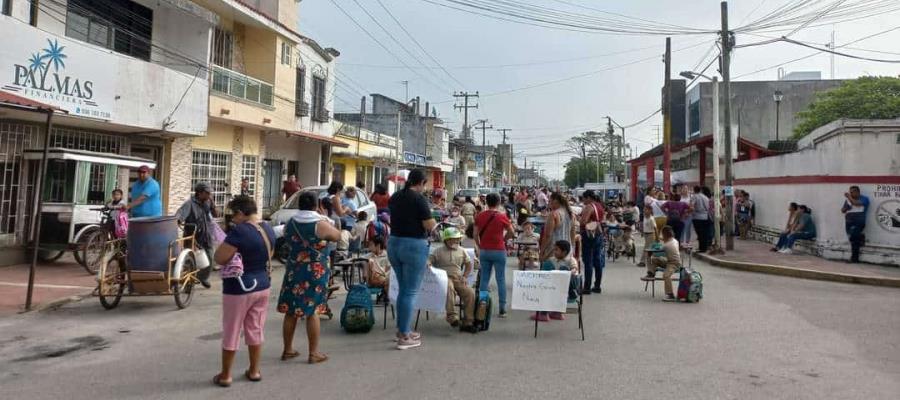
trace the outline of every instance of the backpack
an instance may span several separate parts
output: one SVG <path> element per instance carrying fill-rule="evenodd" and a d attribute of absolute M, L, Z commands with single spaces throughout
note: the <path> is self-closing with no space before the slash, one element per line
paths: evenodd
<path fill-rule="evenodd" d="M 124 238 L 127 236 L 128 224 L 128 213 L 124 211 L 119 211 L 115 218 L 114 225 L 114 234 L 116 238 Z"/>
<path fill-rule="evenodd" d="M 474 326 L 481 331 L 486 331 L 489 329 L 492 312 L 492 299 L 489 291 L 479 291 L 475 306 L 474 317 Z"/>
<path fill-rule="evenodd" d="M 365 333 L 370 331 L 375 323 L 373 305 L 369 289 L 366 285 L 360 284 L 352 286 L 346 297 L 346 301 L 340 315 L 340 323 L 344 330 L 349 333 Z"/>
<path fill-rule="evenodd" d="M 677 295 L 677 299 L 683 299 L 689 303 L 695 303 L 700 301 L 703 297 L 702 290 L 703 286 L 702 281 L 702 276 L 698 271 L 685 268 L 683 268 L 680 273 Z"/>

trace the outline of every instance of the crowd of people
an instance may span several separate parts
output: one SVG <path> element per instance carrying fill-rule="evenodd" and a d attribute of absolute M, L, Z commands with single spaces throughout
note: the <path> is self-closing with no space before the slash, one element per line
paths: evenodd
<path fill-rule="evenodd" d="M 361 279 L 366 286 L 383 290 L 380 298 L 386 298 L 393 273 L 396 284 L 396 348 L 403 350 L 422 346 L 422 335 L 413 330 L 416 297 L 428 266 L 447 272 L 446 320 L 453 328 L 477 334 L 476 305 L 481 293 L 489 293 L 493 280 L 500 319 L 508 315 L 506 271 L 508 257 L 513 255 L 519 269 L 568 271 L 571 275 L 567 299 L 572 304 L 582 296 L 601 293 L 607 255 L 636 253 L 633 236 L 643 237 L 643 248 L 638 265 L 647 269 L 641 280 L 652 281 L 662 271 L 666 302 L 676 301 L 672 277 L 682 269 L 681 255 L 696 234 L 697 252 L 707 252 L 713 243 L 714 221 L 721 221 L 724 202 L 716 205 L 708 187 L 675 185 L 669 193 L 649 186 L 637 203 L 619 198 L 607 199 L 589 189 L 577 197 L 570 192 L 553 192 L 547 188 L 522 188 L 479 196 L 449 198 L 442 189 L 426 190 L 427 178 L 422 170 L 411 170 L 403 187 L 389 195 L 385 185 L 377 184 L 369 195 L 378 215 L 372 219 L 355 203 L 361 183 L 346 187 L 334 181 L 322 196 L 313 191 L 303 191 L 286 182 L 285 195 L 295 196 L 299 212 L 278 232 L 260 220 L 254 199 L 242 191 L 225 206 L 232 216 L 228 232 L 218 239 L 214 219 L 218 214 L 208 185 L 200 182 L 175 215 L 191 229 L 198 247 L 217 265 L 242 265 L 241 274 L 223 275 L 222 366 L 212 381 L 219 386 L 229 386 L 233 379 L 231 371 L 241 334 L 248 348 L 250 364 L 243 376 L 253 382 L 261 379 L 259 364 L 271 287 L 271 260 L 277 235 L 290 247 L 275 310 L 283 315 L 281 360 L 290 360 L 300 355 L 293 345 L 297 324 L 305 319 L 308 349 L 307 362 L 314 365 L 329 359 L 319 348 L 319 315 L 330 312 L 327 301 L 334 289 L 332 270 L 334 255 L 342 251 L 365 252 L 367 262 Z M 772 250 L 789 254 L 796 241 L 814 239 L 817 231 L 810 207 L 791 202 L 785 226 Z M 853 248 L 853 260 L 858 260 L 868 201 L 855 186 L 845 195 L 846 230 Z M 110 202 L 139 216 L 159 196 L 147 171 L 141 171 L 133 201 L 127 204 L 120 194 Z M 747 236 L 757 212 L 748 192 L 739 190 L 735 194 L 735 236 Z M 543 322 L 566 319 L 563 312 L 535 312 L 530 318 Z M 202 284 L 208 287 L 209 267 L 197 274 Z M 461 246 L 467 238 L 474 243 L 474 250 Z"/>

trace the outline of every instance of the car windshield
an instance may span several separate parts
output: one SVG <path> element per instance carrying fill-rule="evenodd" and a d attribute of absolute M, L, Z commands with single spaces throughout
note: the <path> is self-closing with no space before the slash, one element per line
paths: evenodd
<path fill-rule="evenodd" d="M 479 190 L 480 194 L 485 195 L 492 193 L 494 191 L 490 188 L 482 188 L 480 189 Z"/>
<path fill-rule="evenodd" d="M 287 201 L 282 207 L 284 209 L 298 209 L 298 204 L 299 194 L 303 192 L 308 192 L 310 191 L 315 192 L 320 199 L 324 197 L 323 195 L 327 193 L 325 188 L 317 188 L 315 189 L 305 189 L 295 194 L 290 198 Z"/>

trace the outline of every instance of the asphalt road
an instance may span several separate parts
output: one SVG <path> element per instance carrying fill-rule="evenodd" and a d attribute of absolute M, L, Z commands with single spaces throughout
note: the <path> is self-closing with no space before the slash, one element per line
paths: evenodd
<path fill-rule="evenodd" d="M 698 304 L 669 304 L 649 297 L 638 279 L 642 270 L 622 261 L 607 266 L 603 294 L 590 296 L 585 301 L 586 342 L 580 340 L 576 318 L 544 324 L 536 340 L 526 312 L 515 312 L 506 320 L 495 319 L 491 331 L 475 335 L 455 332 L 441 319 L 422 322 L 423 347 L 403 352 L 393 349 L 391 325 L 384 332 L 378 319 L 375 331 L 357 336 L 343 333 L 337 321 L 323 322 L 322 349 L 332 357 L 326 364 L 305 365 L 305 336 L 299 328 L 296 346 L 304 355 L 290 362 L 279 361 L 281 317 L 270 307 L 261 383 L 252 383 L 238 377 L 247 366 L 245 350 L 239 351 L 234 384 L 229 390 L 212 386 L 210 380 L 219 368 L 220 298 L 216 290 L 200 290 L 189 309 L 178 311 L 170 297 L 127 298 L 113 311 L 104 311 L 93 297 L 57 310 L 0 318 L 0 399 L 203 399 L 207 398 L 326 399 L 610 399 L 694 398 L 701 399 L 896 399 L 900 390 L 900 292 L 896 289 L 804 280 L 719 269 L 693 261 L 705 278 L 705 299 Z M 332 301 L 338 311 L 342 301 Z"/>

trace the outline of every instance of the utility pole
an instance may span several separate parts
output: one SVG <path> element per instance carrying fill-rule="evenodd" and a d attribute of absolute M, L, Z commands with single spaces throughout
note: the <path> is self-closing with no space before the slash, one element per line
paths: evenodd
<path fill-rule="evenodd" d="M 513 156 L 512 145 L 510 144 L 508 149 L 509 151 L 509 155 L 508 160 L 504 159 L 507 158 L 504 156 L 503 168 L 504 168 L 503 174 L 506 178 L 508 184 L 512 184 L 512 172 Z M 507 143 L 507 133 L 513 129 L 507 128 L 498 128 L 497 131 L 501 132 L 502 138 L 502 142 L 505 146 Z M 508 173 L 506 172 L 508 167 Z"/>
<path fill-rule="evenodd" d="M 614 145 L 615 147 L 614 129 L 613 129 L 611 117 L 607 116 L 608 123 L 607 130 L 607 146 L 609 154 L 608 155 L 608 163 L 609 167 L 606 173 L 607 175 L 615 173 L 615 169 L 613 160 L 614 158 Z"/>
<path fill-rule="evenodd" d="M 399 186 L 400 157 L 402 156 L 401 139 L 401 127 L 402 111 L 398 110 L 397 116 L 396 135 L 396 147 L 395 168 L 395 184 Z"/>
<path fill-rule="evenodd" d="M 721 74 L 723 78 L 722 94 L 724 99 L 724 114 L 723 118 L 725 150 L 725 187 L 726 203 L 724 213 L 726 225 L 726 250 L 734 250 L 734 212 L 733 163 L 735 151 L 732 139 L 732 129 L 731 125 L 732 111 L 730 99 L 730 57 L 734 44 L 732 35 L 728 27 L 728 6 L 727 1 L 721 1 L 721 25 L 720 38 L 722 50 L 721 61 Z"/>
<path fill-rule="evenodd" d="M 662 109 L 664 125 L 663 128 L 663 143 L 664 147 L 663 160 L 663 189 L 667 194 L 671 189 L 671 117 L 670 112 L 671 90 L 670 78 L 671 74 L 671 38 L 666 37 L 666 46 L 664 62 L 665 62 L 665 71 Z"/>
<path fill-rule="evenodd" d="M 486 129 L 493 129 L 493 126 L 486 126 L 487 121 L 486 119 L 482 119 L 475 122 L 481 124 L 482 136 L 482 147 L 483 169 L 483 183 L 487 188 L 488 184 L 487 168 L 486 145 Z"/>
<path fill-rule="evenodd" d="M 453 97 L 456 98 L 463 98 L 463 105 L 454 104 L 454 109 L 462 109 L 464 114 L 463 131 L 463 152 L 461 174 L 461 183 L 458 183 L 460 189 L 468 187 L 468 171 L 469 153 L 468 149 L 471 138 L 469 133 L 468 114 L 469 108 L 478 108 L 478 104 L 470 105 L 469 102 L 469 98 L 478 98 L 479 95 L 477 91 L 473 95 L 468 92 L 454 92 Z"/>

